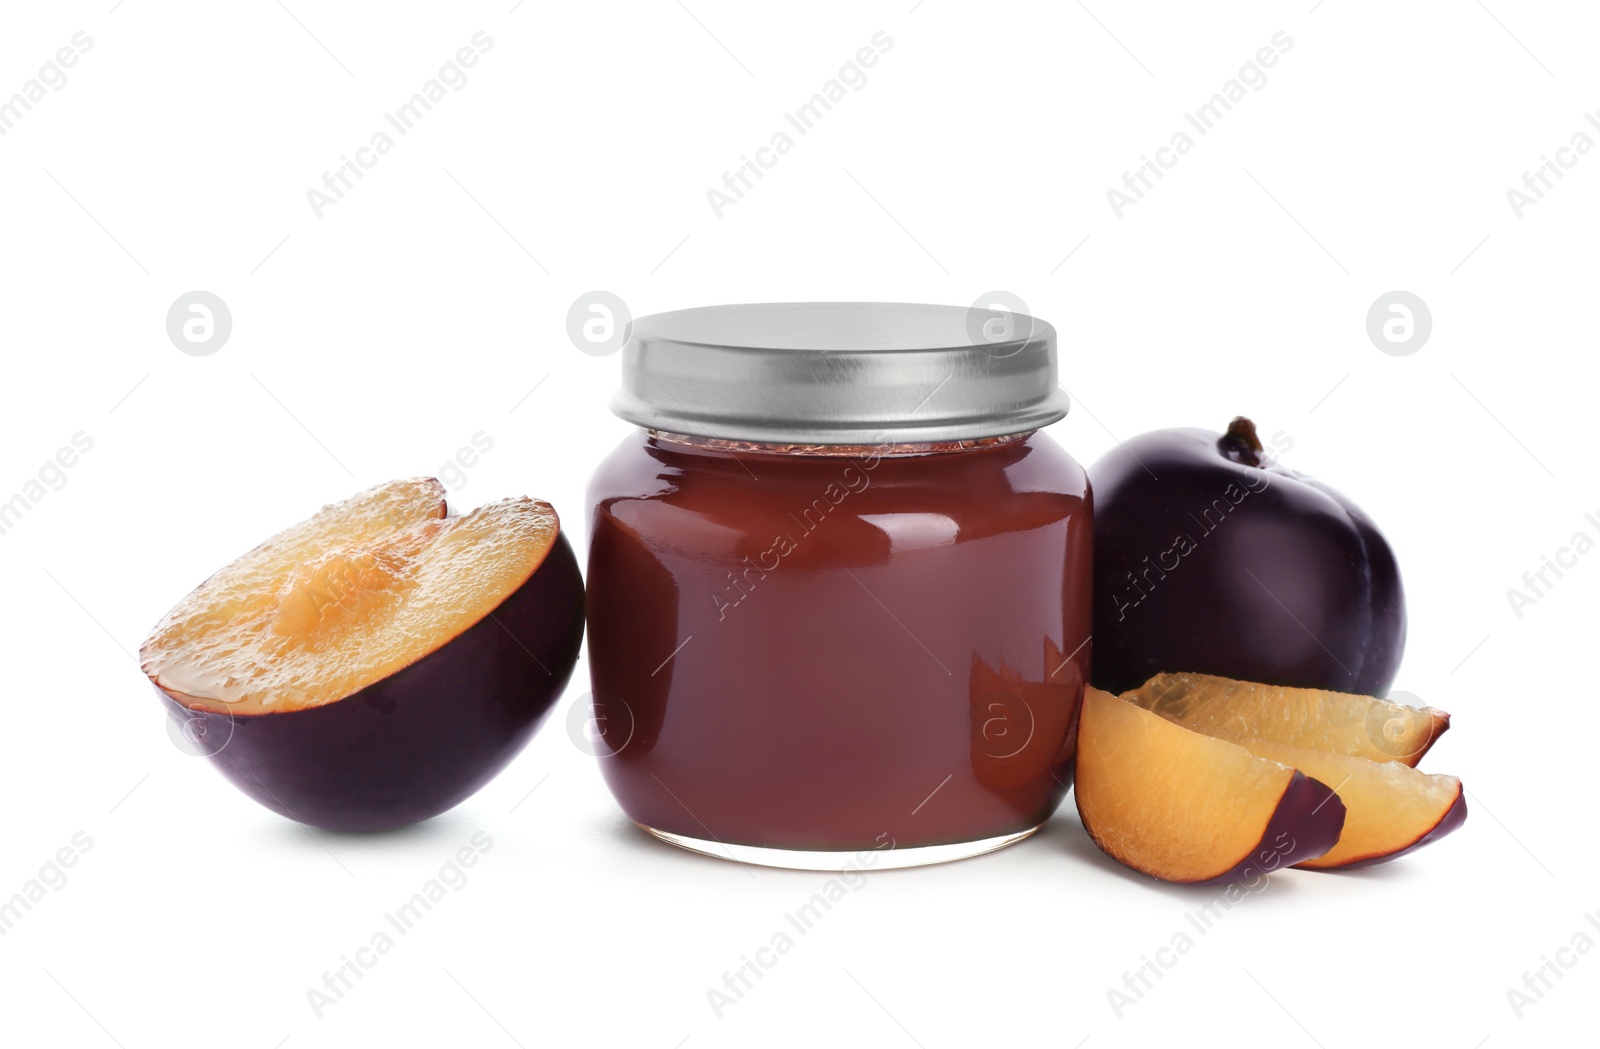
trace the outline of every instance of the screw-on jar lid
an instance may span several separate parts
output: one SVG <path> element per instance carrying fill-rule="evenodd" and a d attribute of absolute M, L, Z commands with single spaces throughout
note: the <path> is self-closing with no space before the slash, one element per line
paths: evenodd
<path fill-rule="evenodd" d="M 778 443 L 865 444 L 963 440 L 1025 432 L 1059 420 L 1068 412 L 1068 396 L 1058 383 L 1055 330 L 1047 323 L 1021 314 L 937 305 L 884 303 L 764 303 L 693 308 L 636 318 L 624 349 L 622 387 L 611 403 L 615 415 L 643 427 L 693 436 Z"/>

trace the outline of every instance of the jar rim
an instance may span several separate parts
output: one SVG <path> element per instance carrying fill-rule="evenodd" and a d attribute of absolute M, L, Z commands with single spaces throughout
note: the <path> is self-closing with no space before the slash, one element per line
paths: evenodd
<path fill-rule="evenodd" d="M 969 439 L 907 442 L 890 440 L 857 444 L 831 444 L 735 440 L 677 433 L 651 428 L 641 428 L 648 439 L 705 450 L 739 454 L 762 454 L 849 458 L 860 457 L 905 457 L 959 452 L 997 447 L 1024 440 L 1037 431 L 1031 430 L 1016 433 Z"/>

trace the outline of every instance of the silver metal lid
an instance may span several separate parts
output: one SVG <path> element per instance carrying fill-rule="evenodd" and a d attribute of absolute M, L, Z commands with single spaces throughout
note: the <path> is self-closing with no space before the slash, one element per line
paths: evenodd
<path fill-rule="evenodd" d="M 963 440 L 1025 432 L 1059 420 L 1068 412 L 1068 396 L 1058 383 L 1055 330 L 1045 321 L 999 310 L 898 303 L 766 303 L 701 307 L 636 318 L 623 351 L 622 387 L 610 405 L 617 416 L 643 427 L 694 436 L 779 443 L 864 444 Z"/>

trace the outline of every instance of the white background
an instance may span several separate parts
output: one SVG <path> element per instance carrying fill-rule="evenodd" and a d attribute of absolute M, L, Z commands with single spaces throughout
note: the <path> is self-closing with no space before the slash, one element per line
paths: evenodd
<path fill-rule="evenodd" d="M 0 498 L 10 498 L 79 430 L 94 446 L 0 541 L 7 677 L 0 898 L 18 891 L 80 830 L 93 847 L 0 941 L 0 1019 L 7 1043 L 128 1046 L 494 1045 L 1175 1045 L 1572 1045 L 1593 1037 L 1600 951 L 1585 956 L 1519 1020 L 1505 993 L 1569 942 L 1600 902 L 1593 878 L 1594 630 L 1600 554 L 1586 556 L 1518 619 L 1506 593 L 1600 514 L 1593 455 L 1595 237 L 1600 157 L 1586 156 L 1519 218 L 1506 195 L 1600 108 L 1593 13 L 1582 5 L 1452 2 L 1192 5 L 887 3 L 760 5 L 727 2 L 356 4 L 99 1 L 7 6 L 0 30 L 0 98 L 19 89 L 79 30 L 93 47 L 0 141 L 0 301 L 5 370 Z M 500 779 L 444 818 L 386 837 L 312 834 L 261 809 L 175 745 L 131 654 L 155 619 L 206 573 L 317 506 L 384 479 L 437 471 L 481 430 L 494 445 L 452 494 L 460 506 L 522 492 L 553 500 L 581 552 L 586 474 L 628 428 L 605 411 L 619 359 L 580 354 L 564 333 L 569 304 L 596 287 L 622 295 L 635 314 L 722 301 L 873 299 L 958 303 L 1004 288 L 1058 326 L 1073 413 L 1050 432 L 1087 465 L 1123 436 L 1245 415 L 1294 441 L 1283 461 L 1343 488 L 1381 523 L 1399 554 L 1410 598 L 1411 640 L 1396 686 L 1455 714 L 1455 726 L 1425 764 L 1464 777 L 1473 814 L 1455 837 L 1389 866 L 1344 876 L 1285 871 L 1231 912 L 1120 1019 L 1106 992 L 1174 936 L 1210 894 L 1151 883 L 1098 854 L 1068 804 L 1036 840 L 980 860 L 870 876 L 719 1020 L 705 995 L 823 885 L 826 875 L 744 868 L 652 844 L 627 824 L 563 722 L 587 684 L 583 664 L 544 731 Z M 319 1020 L 306 995 L 479 830 L 494 840 L 465 887 L 448 898 Z M 305 196 L 480 29 L 494 42 L 469 76 L 320 219 Z M 881 29 L 894 44 L 848 96 L 720 219 L 705 196 Z M 1294 46 L 1144 199 L 1117 218 L 1105 195 L 1281 30 Z M 1368 306 L 1394 288 L 1421 295 L 1433 315 L 1432 337 L 1408 357 L 1380 353 L 1364 331 Z M 213 356 L 180 354 L 164 331 L 169 305 L 198 288 L 228 302 L 234 331 Z"/>

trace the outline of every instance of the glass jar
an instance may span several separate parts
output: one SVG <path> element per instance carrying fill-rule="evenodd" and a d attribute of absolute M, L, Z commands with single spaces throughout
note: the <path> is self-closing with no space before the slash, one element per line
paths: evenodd
<path fill-rule="evenodd" d="M 588 655 L 604 776 L 627 815 L 651 834 L 689 849 L 752 863 L 817 869 L 904 866 L 976 855 L 1027 837 L 1051 815 L 1068 789 L 1090 646 L 1091 498 L 1085 470 L 1038 428 L 1065 415 L 1052 328 L 1020 314 L 974 316 L 963 308 L 886 304 L 772 304 L 691 309 L 637 319 L 624 352 L 624 383 L 613 410 L 641 427 L 600 464 L 589 486 Z"/>

